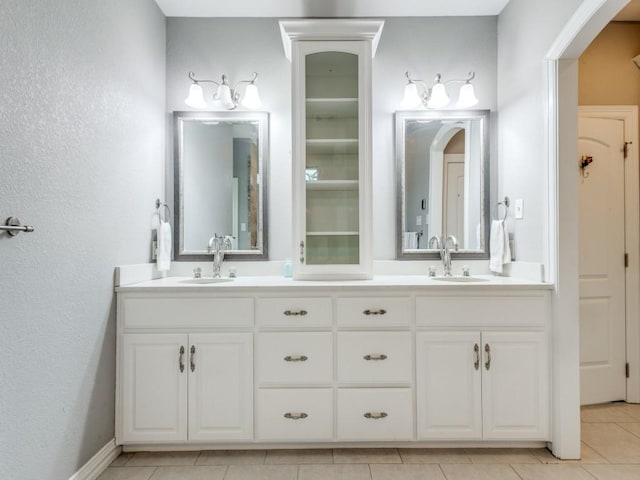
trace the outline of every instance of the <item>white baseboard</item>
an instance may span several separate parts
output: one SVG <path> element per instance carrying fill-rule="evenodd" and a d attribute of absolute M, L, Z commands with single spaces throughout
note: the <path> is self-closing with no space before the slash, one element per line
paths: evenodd
<path fill-rule="evenodd" d="M 74 474 L 68 480 L 96 480 L 106 469 L 111 463 L 116 458 L 120 455 L 122 448 L 116 445 L 115 439 L 110 441 L 102 448 L 84 465 Z"/>

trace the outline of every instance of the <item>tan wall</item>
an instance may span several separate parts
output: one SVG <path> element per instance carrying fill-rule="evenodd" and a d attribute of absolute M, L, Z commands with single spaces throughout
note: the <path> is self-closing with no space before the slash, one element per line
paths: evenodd
<path fill-rule="evenodd" d="M 640 23 L 633 22 L 611 22 L 596 38 L 579 59 L 579 105 L 640 105 L 640 71 L 631 60 L 640 53 Z"/>

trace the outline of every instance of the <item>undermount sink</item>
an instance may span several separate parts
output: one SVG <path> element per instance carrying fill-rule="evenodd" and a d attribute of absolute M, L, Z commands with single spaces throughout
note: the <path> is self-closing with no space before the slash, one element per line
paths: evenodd
<path fill-rule="evenodd" d="M 486 279 L 477 277 L 467 276 L 440 276 L 436 277 L 432 277 L 433 280 L 444 282 L 470 283 L 484 282 L 488 280 Z"/>
<path fill-rule="evenodd" d="M 193 284 L 210 284 L 223 283 L 230 282 L 234 280 L 234 278 L 190 278 L 188 279 L 180 280 L 180 283 Z"/>

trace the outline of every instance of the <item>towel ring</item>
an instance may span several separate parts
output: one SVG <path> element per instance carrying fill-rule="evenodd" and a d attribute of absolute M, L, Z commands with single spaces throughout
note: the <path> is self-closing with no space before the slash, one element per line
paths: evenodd
<path fill-rule="evenodd" d="M 502 219 L 503 223 L 505 221 L 508 215 L 508 209 L 510 204 L 510 200 L 509 197 L 505 196 L 503 201 L 498 202 L 495 207 L 495 218 L 499 220 L 499 206 L 503 206 L 505 210 L 504 216 Z"/>
<path fill-rule="evenodd" d="M 171 213 L 171 211 L 169 207 L 166 203 L 162 203 L 159 198 L 156 201 L 156 206 L 158 213 L 159 220 L 166 223 L 170 221 Z M 165 218 L 165 220 L 162 219 L 162 213 L 164 212 L 166 213 Z"/>

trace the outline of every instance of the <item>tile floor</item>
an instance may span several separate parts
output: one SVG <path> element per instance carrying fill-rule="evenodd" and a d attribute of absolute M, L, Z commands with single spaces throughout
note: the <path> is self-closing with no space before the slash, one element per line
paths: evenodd
<path fill-rule="evenodd" d="M 355 449 L 218 451 L 121 454 L 97 480 L 595 480 L 640 480 L 640 406 L 617 403 L 582 408 L 582 460 L 561 461 L 544 449 Z"/>

